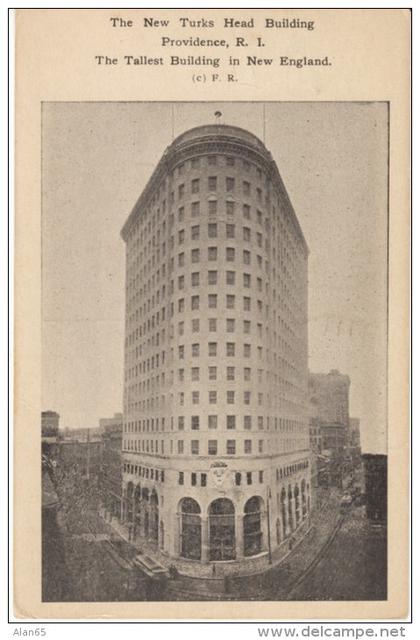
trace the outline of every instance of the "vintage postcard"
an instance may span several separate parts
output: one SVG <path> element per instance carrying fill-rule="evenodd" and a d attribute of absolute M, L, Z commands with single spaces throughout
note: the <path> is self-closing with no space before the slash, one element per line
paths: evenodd
<path fill-rule="evenodd" d="M 409 259 L 410 11 L 397 9 L 308 9 L 17 10 L 16 15 L 16 360 L 14 438 L 14 615 L 30 619 L 405 619 L 409 605 L 409 530 L 408 315 Z"/>

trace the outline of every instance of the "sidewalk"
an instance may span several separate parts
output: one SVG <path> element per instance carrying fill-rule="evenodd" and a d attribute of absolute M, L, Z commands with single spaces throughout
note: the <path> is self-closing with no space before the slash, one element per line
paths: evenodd
<path fill-rule="evenodd" d="M 273 565 L 263 572 L 246 575 L 231 575 L 226 580 L 223 576 L 213 577 L 196 577 L 180 574 L 174 579 L 168 581 L 167 587 L 174 600 L 288 600 L 292 590 L 323 552 L 341 524 L 341 517 L 339 513 L 340 492 L 332 490 L 321 507 L 313 513 L 308 530 L 304 536 L 286 555 L 273 553 Z M 173 564 L 173 560 L 156 551 L 148 542 L 141 539 L 129 540 L 127 529 L 115 519 L 111 523 L 104 518 L 104 510 L 99 513 L 106 530 L 124 540 L 131 549 L 132 558 L 140 551 L 167 567 Z"/>

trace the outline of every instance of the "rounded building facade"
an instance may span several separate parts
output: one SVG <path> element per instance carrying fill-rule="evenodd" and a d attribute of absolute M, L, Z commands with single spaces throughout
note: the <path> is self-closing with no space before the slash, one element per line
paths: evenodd
<path fill-rule="evenodd" d="M 200 565 L 222 563 L 225 571 L 239 571 L 251 564 L 272 562 L 289 548 L 290 537 L 297 538 L 305 529 L 310 509 L 309 428 L 307 401 L 307 247 L 277 167 L 263 143 L 255 135 L 234 126 L 208 125 L 185 132 L 168 147 L 123 228 L 122 235 L 126 245 L 126 318 L 123 448 L 123 519 L 135 540 L 146 540 L 159 552 L 195 572 Z"/>

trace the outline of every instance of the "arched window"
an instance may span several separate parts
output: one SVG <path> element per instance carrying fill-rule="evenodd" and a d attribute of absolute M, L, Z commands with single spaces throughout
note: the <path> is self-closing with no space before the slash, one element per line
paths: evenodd
<path fill-rule="evenodd" d="M 244 531 L 244 556 L 252 556 L 261 552 L 262 548 L 262 533 L 261 524 L 262 500 L 259 496 L 254 496 L 246 502 L 244 509 L 243 527 Z"/>
<path fill-rule="evenodd" d="M 180 555 L 186 558 L 198 560 L 201 559 L 201 510 L 199 505 L 194 499 L 186 497 L 182 499 L 180 503 L 181 527 L 181 534 Z"/>
<path fill-rule="evenodd" d="M 126 494 L 127 500 L 126 506 L 127 512 L 127 518 L 128 522 L 133 522 L 133 500 L 134 486 L 132 482 L 127 483 L 127 490 Z"/>
<path fill-rule="evenodd" d="M 305 518 L 307 514 L 307 510 L 306 491 L 306 483 L 304 478 L 301 482 L 301 490 L 302 510 L 302 517 Z"/>
<path fill-rule="evenodd" d="M 296 525 L 298 525 L 300 521 L 300 502 L 299 489 L 298 485 L 295 485 L 294 491 L 295 505 L 295 511 Z"/>
<path fill-rule="evenodd" d="M 231 560 L 235 558 L 236 554 L 235 543 L 235 512 L 233 502 L 226 498 L 219 498 L 211 503 L 209 509 L 209 556 L 211 561 Z"/>
<path fill-rule="evenodd" d="M 158 542 L 159 520 L 159 506 L 157 493 L 153 490 L 150 496 L 149 504 L 150 504 L 149 534 L 151 541 Z"/>
<path fill-rule="evenodd" d="M 281 507 L 282 525 L 283 539 L 286 538 L 287 534 L 287 522 L 286 501 L 286 492 L 284 488 L 283 488 L 281 492 Z"/>

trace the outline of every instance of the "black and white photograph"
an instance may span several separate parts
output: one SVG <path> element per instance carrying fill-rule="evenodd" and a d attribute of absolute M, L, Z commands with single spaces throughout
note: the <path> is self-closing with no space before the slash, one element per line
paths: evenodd
<path fill-rule="evenodd" d="M 228 101 L 222 102 L 44 101 L 41 110 L 41 411 L 39 418 L 42 538 L 42 602 L 325 601 L 386 601 L 388 592 L 387 522 L 388 394 L 389 104 L 385 101 Z"/>

